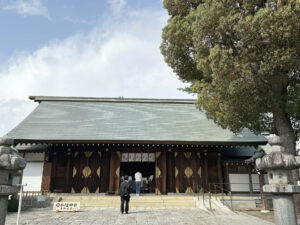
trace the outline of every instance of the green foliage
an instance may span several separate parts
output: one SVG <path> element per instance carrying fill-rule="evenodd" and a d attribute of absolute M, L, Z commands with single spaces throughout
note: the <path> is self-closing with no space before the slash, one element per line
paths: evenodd
<path fill-rule="evenodd" d="M 295 133 L 299 132 L 300 104 L 300 0 L 279 0 L 275 1 L 261 0 L 225 0 L 221 1 L 215 0 L 164 0 L 164 7 L 168 10 L 170 17 L 167 26 L 163 29 L 161 51 L 168 63 L 181 80 L 190 84 L 186 90 L 198 95 L 197 107 L 205 111 L 208 117 L 223 127 L 228 128 L 235 132 L 239 132 L 242 128 L 246 127 L 257 133 L 268 130 L 277 133 L 280 128 L 273 122 L 274 112 L 280 112 L 293 124 Z"/>

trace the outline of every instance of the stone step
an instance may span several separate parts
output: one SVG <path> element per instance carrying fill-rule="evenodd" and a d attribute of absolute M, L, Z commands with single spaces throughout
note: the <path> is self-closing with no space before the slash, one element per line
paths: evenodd
<path fill-rule="evenodd" d="M 157 208 L 176 207 L 180 208 L 181 207 L 195 207 L 195 196 L 175 195 L 150 195 L 142 196 L 144 195 L 138 196 L 132 195 L 130 199 L 130 206 L 135 207 L 153 207 Z M 54 202 L 58 201 L 65 202 L 80 202 L 81 207 L 120 207 L 120 197 L 116 195 L 114 196 L 101 195 L 93 194 L 89 195 L 71 194 L 51 194 L 54 198 Z"/>

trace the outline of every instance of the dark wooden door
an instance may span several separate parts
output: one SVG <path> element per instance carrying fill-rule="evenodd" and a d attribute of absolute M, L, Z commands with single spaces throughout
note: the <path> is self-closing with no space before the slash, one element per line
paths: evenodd
<path fill-rule="evenodd" d="M 166 179 L 167 181 L 167 161 L 166 152 L 156 152 L 156 158 L 155 177 L 155 187 L 156 185 L 155 192 L 157 194 L 166 194 L 167 190 Z"/>
<path fill-rule="evenodd" d="M 175 161 L 175 179 L 176 193 L 197 193 L 202 186 L 202 158 L 200 153 L 184 152 L 176 152 L 174 153 Z"/>
<path fill-rule="evenodd" d="M 65 153 L 67 152 L 62 149 L 59 149 L 53 153 L 53 163 L 51 175 L 51 191 L 54 192 L 66 192 L 66 177 L 67 179 L 66 170 L 67 154 Z"/>
<path fill-rule="evenodd" d="M 88 152 L 78 151 L 74 153 L 73 162 L 72 185 L 72 193 L 99 193 L 100 189 L 101 164 L 101 159 L 102 153 L 100 152 Z"/>

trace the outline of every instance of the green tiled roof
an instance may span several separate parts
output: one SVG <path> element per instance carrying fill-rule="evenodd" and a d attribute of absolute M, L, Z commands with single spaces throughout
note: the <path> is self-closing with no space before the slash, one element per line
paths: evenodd
<path fill-rule="evenodd" d="M 214 144 L 247 143 L 251 145 L 264 144 L 268 141 L 262 136 L 257 136 L 245 128 L 241 134 L 236 135 L 229 131 L 217 126 L 213 121 L 207 119 L 205 114 L 196 109 L 193 100 L 153 99 L 127 99 L 119 98 L 115 99 L 103 98 L 49 97 L 37 97 L 35 96 L 30 98 L 40 103 L 34 111 L 22 122 L 7 135 L 17 140 L 53 141 L 72 142 L 74 141 L 79 142 L 83 141 L 88 142 L 132 142 L 183 143 L 203 143 Z"/>

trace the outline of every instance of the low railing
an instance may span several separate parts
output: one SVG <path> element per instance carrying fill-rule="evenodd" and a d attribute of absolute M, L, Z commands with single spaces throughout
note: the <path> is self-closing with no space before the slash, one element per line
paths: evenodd
<path fill-rule="evenodd" d="M 225 199 L 224 201 L 225 192 L 229 195 L 230 199 L 229 197 L 230 201 L 230 206 L 227 205 L 227 207 L 228 207 L 233 211 L 232 196 L 232 192 L 223 188 L 221 188 L 222 198 L 222 204 L 225 205 Z"/>
<path fill-rule="evenodd" d="M 209 194 L 208 195 L 209 205 L 210 212 L 212 210 L 211 201 L 211 191 L 210 193 L 207 189 L 203 188 L 200 188 L 198 192 L 198 200 L 200 200 L 200 194 L 202 194 L 203 207 L 204 205 L 205 207 L 205 193 Z"/>
<path fill-rule="evenodd" d="M 248 185 L 249 187 L 249 191 L 247 191 L 243 192 L 248 194 L 253 197 L 254 193 L 260 193 L 259 183 L 251 183 L 253 184 L 245 183 L 209 183 L 208 186 L 208 190 L 213 193 L 215 194 L 220 193 L 222 193 L 222 190 L 226 191 L 225 190 L 227 189 L 228 193 L 229 192 L 237 192 L 238 193 L 240 191 L 234 191 L 230 190 L 230 191 L 228 189 L 233 185 Z M 225 189 L 225 188 L 223 188 L 227 186 L 230 187 Z M 253 187 L 256 186 L 255 185 L 259 187 L 257 188 Z"/>
<path fill-rule="evenodd" d="M 243 196 L 258 197 L 255 201 L 255 205 L 261 205 L 261 207 L 270 208 L 272 208 L 272 201 L 269 194 L 263 192 L 262 193 L 260 188 L 254 188 L 256 187 L 254 186 L 259 187 L 259 183 L 251 183 L 253 184 L 245 183 L 209 183 L 208 186 L 208 191 L 216 196 L 217 199 L 218 194 L 220 194 L 222 199 L 222 203 L 226 202 L 224 198 L 225 196 L 229 196 L 230 198 L 230 207 L 232 210 L 232 200 L 233 202 L 232 195 L 235 193 L 241 193 Z M 228 190 L 228 188 L 223 188 L 226 187 L 232 188 L 232 184 L 233 185 L 249 185 L 249 187 L 250 191 L 241 192 L 237 191 Z"/>
<path fill-rule="evenodd" d="M 24 191 L 22 194 L 22 207 L 30 207 L 32 206 L 34 202 L 36 202 L 38 198 L 41 198 L 38 196 L 42 196 L 46 194 L 45 192 L 37 191 Z M 13 197 L 17 198 L 19 201 L 20 195 L 20 191 L 18 194 Z"/>

